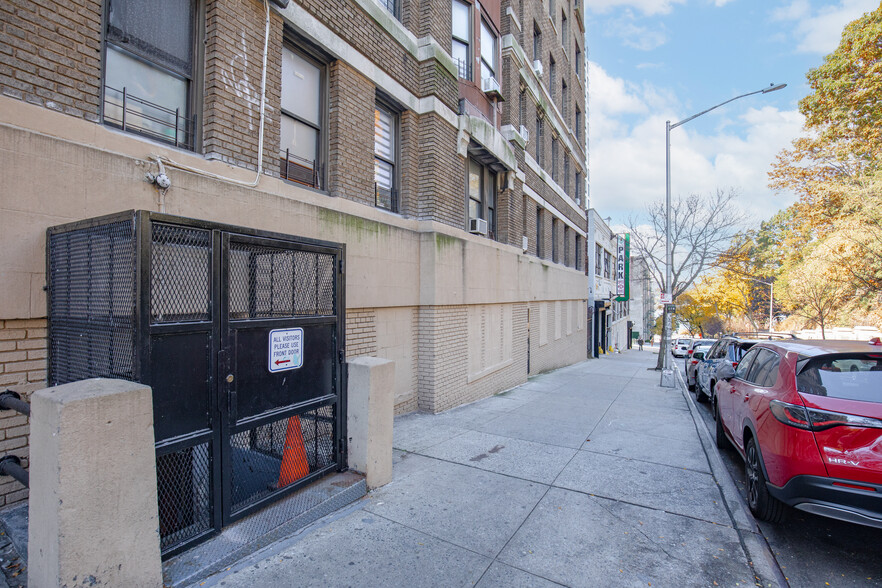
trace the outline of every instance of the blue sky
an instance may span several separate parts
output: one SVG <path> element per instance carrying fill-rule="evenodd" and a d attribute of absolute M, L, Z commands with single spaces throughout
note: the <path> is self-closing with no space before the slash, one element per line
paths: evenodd
<path fill-rule="evenodd" d="M 760 89 L 772 83 L 788 83 L 784 90 L 740 99 L 671 131 L 673 196 L 733 189 L 739 191 L 742 206 L 758 224 L 795 200 L 792 194 L 774 192 L 767 187 L 767 174 L 776 154 L 800 134 L 803 121 L 797 102 L 809 92 L 805 76 L 808 70 L 821 64 L 824 56 L 836 49 L 844 25 L 879 6 L 879 0 L 585 0 L 589 70 L 590 204 L 604 217 L 611 216 L 613 224 L 625 223 L 630 216 L 642 213 L 648 200 L 665 198 L 665 120 L 675 122 L 738 95 Z"/>

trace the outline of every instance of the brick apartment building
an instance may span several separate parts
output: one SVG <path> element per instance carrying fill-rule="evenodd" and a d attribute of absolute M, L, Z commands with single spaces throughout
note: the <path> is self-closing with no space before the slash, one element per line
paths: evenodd
<path fill-rule="evenodd" d="M 585 54 L 582 0 L 172 0 L 146 2 L 138 0 L 13 0 L 0 4 L 0 202 L 0 386 L 45 382 L 47 355 L 46 232 L 49 227 L 127 210 L 142 210 L 345 244 L 345 357 L 379 356 L 395 362 L 395 412 L 442 411 L 524 383 L 528 375 L 579 361 L 587 356 Z M 27 457 L 24 437 L 3 449 Z"/>

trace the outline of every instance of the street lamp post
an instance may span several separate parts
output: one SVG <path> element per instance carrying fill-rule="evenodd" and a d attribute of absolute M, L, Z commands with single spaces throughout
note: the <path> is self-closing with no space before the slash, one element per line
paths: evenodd
<path fill-rule="evenodd" d="M 764 94 L 783 89 L 787 84 L 772 84 L 768 87 L 734 97 L 673 124 L 666 120 L 666 226 L 665 230 L 666 260 L 666 281 L 665 285 L 666 297 L 671 303 L 673 302 L 672 271 L 673 264 L 670 237 L 671 231 L 671 196 L 670 131 L 694 119 L 735 100 L 760 93 Z M 669 313 L 665 311 L 664 315 L 663 334 L 662 341 L 664 357 L 662 379 L 662 385 L 665 385 L 665 375 L 670 369 L 668 342 L 670 338 L 671 322 Z"/>

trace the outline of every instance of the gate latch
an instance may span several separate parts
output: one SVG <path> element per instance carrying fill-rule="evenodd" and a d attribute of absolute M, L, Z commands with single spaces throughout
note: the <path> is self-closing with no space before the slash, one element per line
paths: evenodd
<path fill-rule="evenodd" d="M 338 351 L 338 360 L 341 364 L 345 362 L 345 348 L 343 348 Z"/>

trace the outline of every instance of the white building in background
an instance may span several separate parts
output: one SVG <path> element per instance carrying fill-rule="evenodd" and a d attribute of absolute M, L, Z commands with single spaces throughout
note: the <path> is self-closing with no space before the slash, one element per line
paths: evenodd
<path fill-rule="evenodd" d="M 594 357 L 617 350 L 623 351 L 630 347 L 631 337 L 630 305 L 629 301 L 616 301 L 617 286 L 615 272 L 617 241 L 617 235 L 595 209 L 591 208 L 588 212 L 588 243 L 589 310 L 593 314 L 588 335 L 591 352 Z M 632 293 L 634 284 L 632 278 L 631 285 Z"/>

